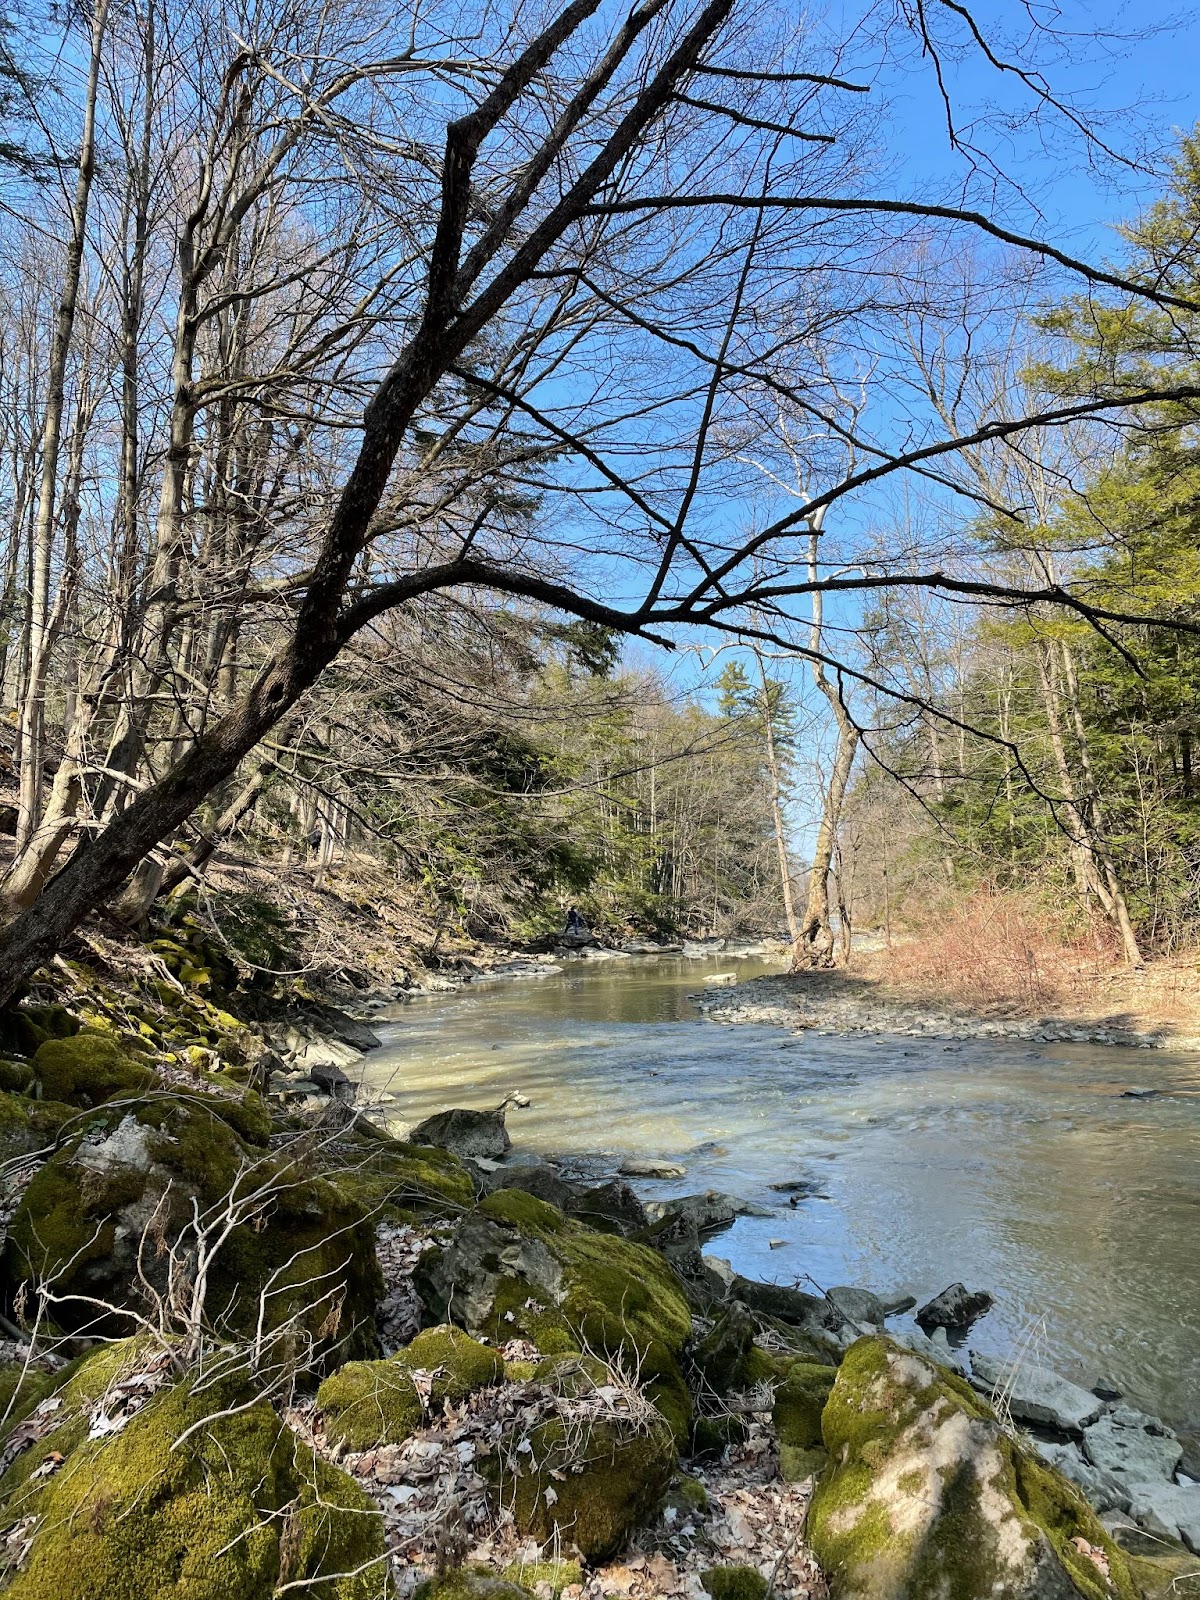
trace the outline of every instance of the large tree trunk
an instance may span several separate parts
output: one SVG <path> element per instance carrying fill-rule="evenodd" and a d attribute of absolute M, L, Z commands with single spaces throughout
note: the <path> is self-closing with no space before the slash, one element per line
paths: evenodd
<path fill-rule="evenodd" d="M 18 724 L 20 764 L 17 849 L 23 849 L 37 830 L 41 809 L 44 759 L 45 692 L 53 635 L 50 599 L 57 487 L 68 361 L 74 333 L 91 192 L 95 166 L 95 123 L 102 47 L 110 0 L 97 0 L 92 22 L 89 65 L 75 189 L 61 295 L 50 353 L 41 437 L 41 472 L 33 534 L 27 637 L 28 666 Z"/>
<path fill-rule="evenodd" d="M 1092 794 L 1090 816 L 1088 796 L 1079 797 L 1063 730 L 1060 700 L 1062 691 L 1052 643 L 1038 643 L 1035 652 L 1051 749 L 1060 788 L 1059 808 L 1066 825 L 1077 886 L 1085 911 L 1093 895 L 1120 935 L 1125 959 L 1129 966 L 1139 969 L 1144 963 L 1116 869 L 1095 813 L 1099 798 Z M 1067 694 L 1068 705 L 1076 719 L 1077 744 L 1086 775 L 1091 772 L 1077 694 Z"/>
<path fill-rule="evenodd" d="M 814 682 L 828 703 L 838 734 L 832 770 L 822 797 L 822 812 L 809 878 L 806 908 L 793 947 L 792 970 L 836 964 L 836 946 L 831 923 L 829 882 L 844 799 L 860 736 L 844 702 L 840 685 L 831 682 L 823 664 L 823 595 L 818 587 L 820 520 L 815 518 L 809 542 L 808 568 L 812 591 L 812 620 L 810 628 L 811 666 Z"/>
<path fill-rule="evenodd" d="M 790 940 L 794 948 L 800 936 L 795 910 L 790 861 L 782 808 L 782 780 L 774 732 L 769 685 L 761 653 L 756 648 L 755 655 L 759 671 L 763 708 L 765 743 L 771 792 L 772 814 L 784 909 Z"/>

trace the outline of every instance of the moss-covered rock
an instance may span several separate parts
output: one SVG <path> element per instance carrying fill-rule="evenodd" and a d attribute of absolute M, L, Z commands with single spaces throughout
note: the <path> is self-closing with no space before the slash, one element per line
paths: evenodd
<path fill-rule="evenodd" d="M 456 1317 L 467 1328 L 499 1341 L 519 1337 L 532 1341 L 544 1355 L 588 1350 L 635 1370 L 680 1439 L 686 1438 L 692 1404 L 678 1364 L 691 1331 L 690 1309 L 675 1274 L 658 1253 L 632 1241 L 598 1233 L 521 1190 L 507 1189 L 491 1194 L 461 1222 L 453 1243 L 418 1275 L 418 1286 L 435 1315 Z"/>
<path fill-rule="evenodd" d="M 370 1130 L 360 1121 L 348 1138 L 328 1143 L 322 1158 L 334 1180 L 369 1212 L 384 1220 L 408 1221 L 420 1216 L 457 1214 L 473 1205 L 475 1196 L 470 1173 L 456 1156 L 435 1146 L 409 1144 Z"/>
<path fill-rule="evenodd" d="M 465 1567 L 440 1576 L 424 1580 L 413 1589 L 412 1600 L 531 1600 L 530 1591 L 507 1579 L 496 1578 Z"/>
<path fill-rule="evenodd" d="M 400 1443 L 418 1429 L 424 1416 L 424 1406 L 409 1370 L 390 1361 L 350 1361 L 322 1382 L 316 1400 L 330 1441 L 354 1452 L 363 1451 L 383 1444 Z"/>
<path fill-rule="evenodd" d="M 669 1484 L 677 1460 L 674 1439 L 665 1422 L 642 1427 L 616 1419 L 576 1423 L 553 1418 L 531 1430 L 528 1450 L 507 1449 L 501 1456 L 495 1474 L 500 1504 L 512 1511 L 518 1531 L 541 1541 L 556 1538 L 575 1546 L 586 1561 L 601 1560 L 618 1550 L 632 1530 L 650 1518 Z"/>
<path fill-rule="evenodd" d="M 796 1361 L 790 1368 L 785 1379 L 775 1390 L 772 1411 L 772 1418 L 780 1444 L 807 1450 L 822 1446 L 822 1415 L 836 1376 L 835 1369 Z"/>
<path fill-rule="evenodd" d="M 40 1045 L 33 1058 L 33 1067 L 42 1098 L 87 1108 L 97 1106 L 117 1096 L 130 1097 L 144 1093 L 156 1083 L 153 1071 L 120 1046 L 114 1038 L 89 1029 L 69 1038 L 53 1038 Z"/>
<path fill-rule="evenodd" d="M 735 1413 L 718 1413 L 714 1415 L 699 1415 L 693 1419 L 690 1437 L 690 1454 L 697 1461 L 720 1459 L 727 1449 L 742 1444 L 748 1436 L 748 1426 L 744 1417 Z"/>
<path fill-rule="evenodd" d="M 55 1390 L 58 1380 L 56 1375 L 22 1361 L 0 1362 L 0 1426 L 9 1431 Z"/>
<path fill-rule="evenodd" d="M 53 1449 L 64 1460 L 51 1475 L 7 1474 L 0 1487 L 7 1524 L 34 1517 L 32 1544 L 5 1592 L 15 1600 L 139 1600 L 152 1596 L 183 1600 L 260 1600 L 281 1584 L 295 1582 L 321 1600 L 378 1600 L 389 1592 L 381 1514 L 352 1479 L 315 1456 L 265 1404 L 234 1384 L 194 1390 L 182 1382 L 162 1390 L 115 1435 L 89 1440 L 86 1415 L 75 1415 L 84 1392 L 102 1391 L 129 1355 L 128 1346 L 98 1352 L 63 1389 L 68 1419 L 31 1454 L 34 1466 Z"/>
<path fill-rule="evenodd" d="M 756 1568 L 735 1564 L 709 1568 L 701 1574 L 701 1584 L 713 1600 L 766 1600 L 769 1587 L 768 1582 Z"/>
<path fill-rule="evenodd" d="M 429 1375 L 428 1399 L 431 1407 L 459 1403 L 476 1390 L 498 1382 L 505 1376 L 502 1356 L 455 1327 L 447 1325 L 423 1331 L 407 1347 L 388 1360 L 350 1362 L 324 1381 L 316 1397 L 329 1438 L 351 1450 L 364 1450 L 381 1444 L 401 1442 L 420 1426 L 426 1410 L 412 1375 L 415 1371 Z"/>
<path fill-rule="evenodd" d="M 46 1157 L 51 1153 L 64 1128 L 79 1115 L 75 1108 L 54 1102 L 31 1100 L 21 1094 L 0 1092 L 0 1163 L 10 1163 L 22 1156 L 38 1154 Z"/>
<path fill-rule="evenodd" d="M 1075 1487 L 1003 1433 L 990 1410 L 961 1379 L 880 1337 L 859 1340 L 848 1350 L 824 1410 L 821 1430 L 832 1463 L 815 1490 L 808 1517 L 808 1538 L 836 1596 L 873 1600 L 973 1600 L 1002 1595 L 1008 1600 L 1050 1600 L 1076 1593 L 1090 1600 L 1134 1600 L 1136 1592 L 1126 1561 Z"/>
<path fill-rule="evenodd" d="M 30 1181 L 11 1223 L 2 1264 L 8 1296 L 53 1277 L 57 1295 L 78 1297 L 56 1305 L 55 1318 L 67 1332 L 86 1325 L 118 1335 L 129 1328 L 119 1315 L 97 1320 L 96 1299 L 121 1309 L 138 1303 L 138 1256 L 149 1280 L 164 1288 L 168 1259 L 160 1245 L 178 1239 L 192 1226 L 195 1206 L 203 1221 L 215 1219 L 230 1194 L 262 1197 L 224 1241 L 210 1266 L 206 1312 L 211 1328 L 250 1331 L 261 1319 L 271 1332 L 296 1315 L 325 1348 L 347 1357 L 377 1354 L 374 1311 L 384 1289 L 374 1250 L 374 1230 L 359 1206 L 328 1181 L 310 1177 L 289 1158 L 248 1145 L 228 1123 L 229 1102 L 213 1095 L 177 1097 L 163 1094 L 132 1107 L 102 1108 L 86 1124 L 86 1131 L 61 1147 Z"/>

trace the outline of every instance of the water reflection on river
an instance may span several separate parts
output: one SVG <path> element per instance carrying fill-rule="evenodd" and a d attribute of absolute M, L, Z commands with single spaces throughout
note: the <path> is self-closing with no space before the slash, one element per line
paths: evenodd
<path fill-rule="evenodd" d="M 637 1185 L 645 1197 L 718 1187 L 778 1209 L 770 1218 L 745 1218 L 707 1247 L 751 1276 L 783 1282 L 802 1278 L 925 1295 L 958 1278 L 997 1292 L 998 1306 L 975 1330 L 979 1345 L 1005 1351 L 1033 1336 L 1060 1371 L 1090 1381 L 1106 1375 L 1140 1405 L 1181 1425 L 1200 1425 L 1200 1057 L 1111 1047 L 827 1036 L 707 1022 L 690 1000 L 709 971 L 737 969 L 744 978 L 766 969 L 761 962 L 645 961 L 571 967 L 563 976 L 525 982 L 480 984 L 454 995 L 417 998 L 398 1010 L 365 1074 L 369 1085 L 398 1093 L 392 1111 L 402 1126 L 448 1105 L 489 1106 L 518 1089 L 534 1102 L 508 1120 L 516 1144 L 549 1153 L 607 1152 L 670 1157 L 687 1165 L 686 1181 Z M 768 1185 L 798 1178 L 815 1180 L 820 1194 L 791 1209 Z M 1120 1098 L 1133 1085 L 1166 1091 L 1149 1100 Z"/>

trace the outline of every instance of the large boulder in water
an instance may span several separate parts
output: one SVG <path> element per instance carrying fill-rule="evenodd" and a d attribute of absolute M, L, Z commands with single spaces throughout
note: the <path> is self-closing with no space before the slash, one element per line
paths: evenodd
<path fill-rule="evenodd" d="M 1070 1600 L 1134 1600 L 1138 1592 L 1127 1563 L 1077 1489 L 1001 1429 L 991 1409 L 962 1380 L 881 1336 L 858 1340 L 846 1354 L 822 1416 L 822 1435 L 832 1463 L 815 1490 L 808 1517 L 808 1539 L 837 1600 L 933 1600 L 944 1595 L 959 1600 Z"/>
<path fill-rule="evenodd" d="M 483 1111 L 465 1108 L 454 1108 L 436 1114 L 422 1121 L 409 1132 L 408 1139 L 412 1144 L 436 1146 L 464 1159 L 502 1160 L 512 1145 L 506 1129 L 504 1112 L 500 1110 Z"/>

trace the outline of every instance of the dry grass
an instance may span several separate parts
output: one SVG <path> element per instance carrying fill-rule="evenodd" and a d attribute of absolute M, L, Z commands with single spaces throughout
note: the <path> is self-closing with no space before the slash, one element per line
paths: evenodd
<path fill-rule="evenodd" d="M 930 906 L 912 936 L 889 951 L 884 972 L 889 987 L 920 998 L 952 999 L 974 1010 L 1035 1011 L 1049 1007 L 1076 1009 L 1087 998 L 1100 974 L 1112 971 L 1117 955 L 1109 940 L 1090 931 L 1081 938 L 1065 918 L 1031 896 L 983 891 L 966 900 Z"/>

